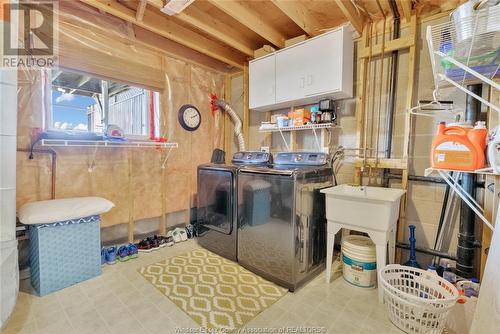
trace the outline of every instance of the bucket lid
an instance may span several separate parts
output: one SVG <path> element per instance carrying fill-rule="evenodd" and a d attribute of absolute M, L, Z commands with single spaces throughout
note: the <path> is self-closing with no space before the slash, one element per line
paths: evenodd
<path fill-rule="evenodd" d="M 361 251 L 369 251 L 373 250 L 374 253 L 375 251 L 375 245 L 372 240 L 368 237 L 359 235 L 349 235 L 351 236 L 347 236 L 342 239 L 342 247 L 347 247 L 351 249 L 355 249 Z"/>

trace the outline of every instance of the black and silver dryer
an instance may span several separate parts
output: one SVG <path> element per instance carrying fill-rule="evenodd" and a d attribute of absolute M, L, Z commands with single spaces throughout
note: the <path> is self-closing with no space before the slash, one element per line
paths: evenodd
<path fill-rule="evenodd" d="M 232 164 L 206 164 L 198 166 L 197 205 L 197 225 L 198 241 L 201 246 L 217 254 L 233 261 L 237 261 L 237 235 L 238 229 L 237 222 L 238 214 L 237 210 L 238 206 L 237 199 L 237 176 L 238 170 L 242 167 L 251 165 L 256 166 L 268 166 L 272 161 L 272 156 L 270 153 L 249 151 L 251 152 L 238 152 L 233 155 Z"/>

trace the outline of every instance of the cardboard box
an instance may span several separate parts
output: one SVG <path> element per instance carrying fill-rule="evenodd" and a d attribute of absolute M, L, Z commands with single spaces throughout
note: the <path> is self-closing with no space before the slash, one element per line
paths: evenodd
<path fill-rule="evenodd" d="M 311 121 L 311 115 L 310 110 L 302 108 L 295 110 L 288 115 L 290 119 L 293 119 L 294 125 L 295 126 L 300 126 L 305 124 Z"/>

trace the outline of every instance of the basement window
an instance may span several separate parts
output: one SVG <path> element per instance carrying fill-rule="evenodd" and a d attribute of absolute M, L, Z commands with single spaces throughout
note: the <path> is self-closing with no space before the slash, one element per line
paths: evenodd
<path fill-rule="evenodd" d="M 140 87 L 113 81 L 104 80 L 81 73 L 58 69 L 51 71 L 49 79 L 51 83 L 51 91 L 50 95 L 51 105 L 47 121 L 49 130 L 59 130 L 63 131 L 104 133 L 108 125 L 116 125 L 122 129 L 126 137 L 132 138 L 145 139 L 159 136 L 159 93 Z"/>

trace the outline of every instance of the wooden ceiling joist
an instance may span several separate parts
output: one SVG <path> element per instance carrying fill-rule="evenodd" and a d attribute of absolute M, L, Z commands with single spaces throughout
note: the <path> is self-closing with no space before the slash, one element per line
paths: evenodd
<path fill-rule="evenodd" d="M 260 36 L 279 48 L 283 48 L 286 40 L 285 36 L 275 28 L 263 20 L 262 17 L 246 5 L 245 2 L 221 0 L 209 0 L 211 4 L 212 4 Z"/>
<path fill-rule="evenodd" d="M 410 22 L 412 7 L 412 1 L 410 0 L 398 0 L 400 7 L 402 8 L 403 14 L 407 22 Z"/>
<path fill-rule="evenodd" d="M 249 56 L 253 57 L 253 48 L 250 44 L 246 42 L 245 38 L 237 33 L 234 29 L 225 23 L 218 19 L 193 6 L 191 6 L 188 11 L 184 11 L 173 16 L 174 18 L 193 26 L 198 29 L 241 52 Z M 161 9 L 158 3 L 151 3 L 157 8 Z"/>
<path fill-rule="evenodd" d="M 144 16 L 144 14 L 147 4 L 147 0 L 140 0 L 140 1 L 137 8 L 136 15 L 136 20 L 138 21 L 142 21 Z"/>
<path fill-rule="evenodd" d="M 319 34 L 321 27 L 318 27 L 316 19 L 312 16 L 307 8 L 303 3 L 295 1 L 285 0 L 272 0 L 273 4 L 277 7 L 286 15 L 293 21 L 306 33 L 310 36 L 314 36 Z"/>
<path fill-rule="evenodd" d="M 165 5 L 165 1 L 163 0 L 145 0 L 151 5 L 155 7 L 160 8 L 161 8 Z"/>
<path fill-rule="evenodd" d="M 350 0 L 334 0 L 346 18 L 349 20 L 356 31 L 361 34 L 363 29 L 364 24 L 366 21 L 366 16 L 358 10 L 355 7 Z"/>
<path fill-rule="evenodd" d="M 178 24 L 156 9 L 150 10 L 146 7 L 142 21 L 138 21 L 136 17 L 136 11 L 125 6 L 115 0 L 80 0 L 80 1 L 121 19 L 131 23 L 174 41 L 228 64 L 243 69 L 243 65 L 246 60 L 245 56 L 210 39 L 187 28 Z"/>

